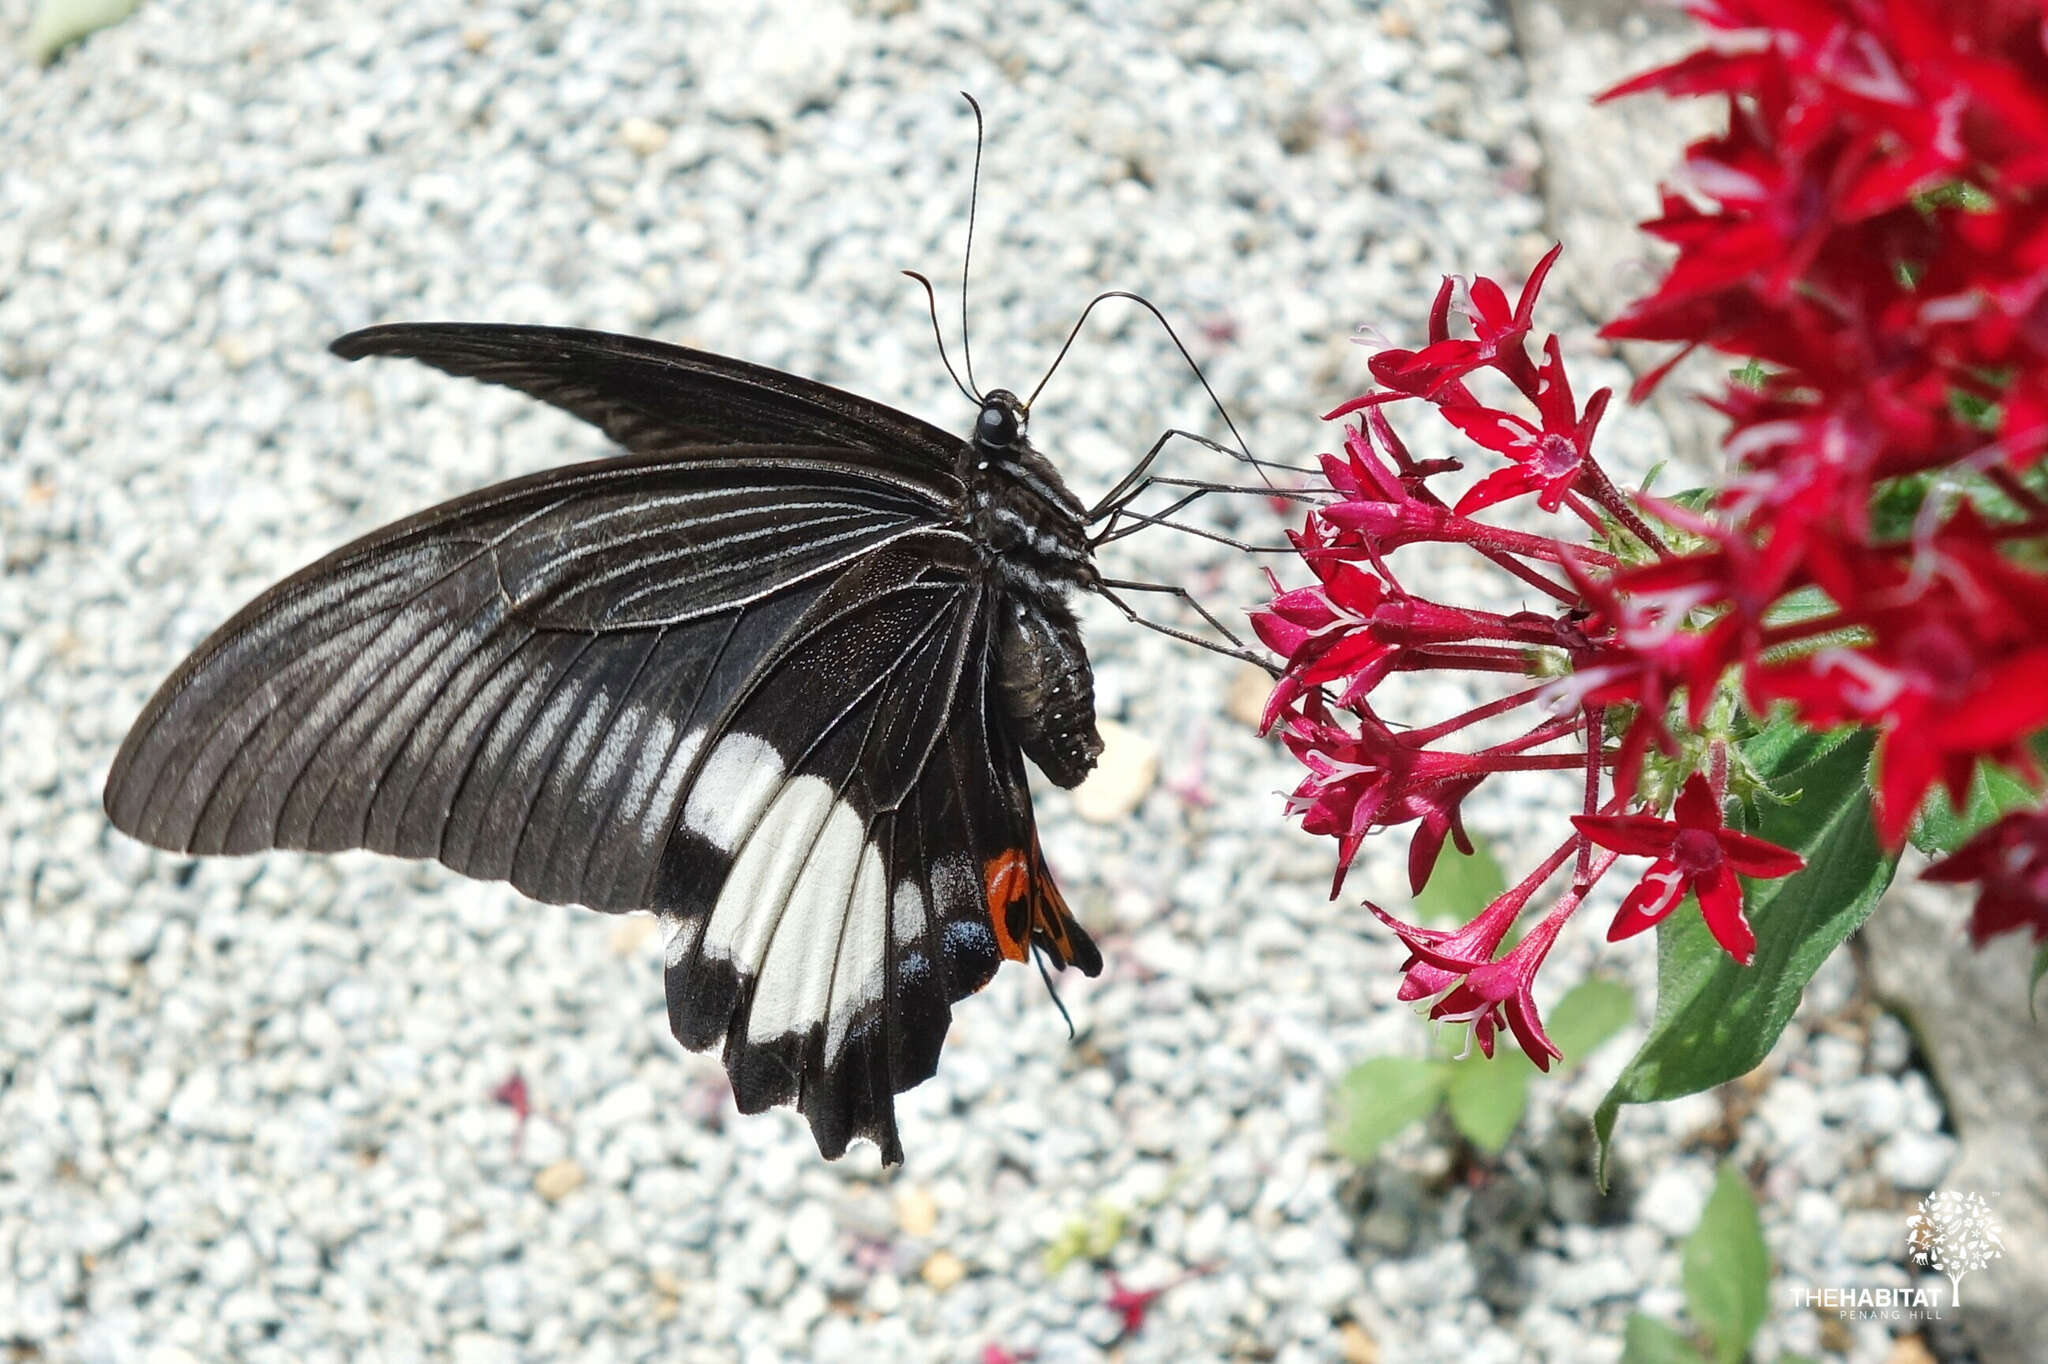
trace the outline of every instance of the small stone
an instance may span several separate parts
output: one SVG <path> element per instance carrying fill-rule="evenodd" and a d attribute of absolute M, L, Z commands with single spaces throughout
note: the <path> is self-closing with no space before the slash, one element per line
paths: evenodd
<path fill-rule="evenodd" d="M 1263 717 L 1265 708 L 1273 688 L 1273 679 L 1262 670 L 1245 663 L 1236 670 L 1230 683 L 1225 703 L 1226 710 L 1231 718 L 1249 729 L 1255 730 Z"/>
<path fill-rule="evenodd" d="M 612 1131 L 631 1123 L 647 1121 L 655 1116 L 659 1107 L 657 1098 L 651 1086 L 639 1079 L 631 1079 L 606 1091 L 589 1111 L 590 1122 L 600 1130 Z"/>
<path fill-rule="evenodd" d="M 463 31 L 462 40 L 464 47 L 471 53 L 482 53 L 488 46 L 492 37 L 489 30 L 480 26 L 470 26 Z"/>
<path fill-rule="evenodd" d="M 1864 1048 L 1861 1042 L 1838 1036 L 1824 1034 L 1815 1038 L 1811 1051 L 1815 1081 L 1825 1097 L 1857 1079 L 1863 1063 Z"/>
<path fill-rule="evenodd" d="M 830 1303 L 824 1291 L 815 1283 L 807 1281 L 799 1284 L 783 1301 L 780 1314 L 785 1325 L 800 1339 L 809 1328 L 830 1309 Z"/>
<path fill-rule="evenodd" d="M 1570 1275 L 1552 1288 L 1550 1296 L 1553 1304 L 1568 1309 L 1584 1309 L 1598 1303 L 1630 1299 L 1640 1292 L 1642 1286 L 1636 1268 L 1619 1255 L 1602 1255 L 1573 1265 Z"/>
<path fill-rule="evenodd" d="M 1342 1359 L 1348 1364 L 1379 1364 L 1381 1357 L 1379 1346 L 1374 1338 L 1357 1321 L 1344 1321 L 1338 1328 L 1339 1348 Z"/>
<path fill-rule="evenodd" d="M 936 1202 L 929 1190 L 921 1186 L 912 1185 L 901 1192 L 896 1199 L 896 1213 L 898 1225 L 905 1236 L 917 1239 L 929 1237 L 935 1229 L 938 1211 Z"/>
<path fill-rule="evenodd" d="M 197 1357 L 179 1346 L 161 1342 L 149 1347 L 142 1356 L 143 1364 L 198 1364 Z"/>
<path fill-rule="evenodd" d="M 1897 1337 L 1884 1364 L 1937 1364 L 1937 1357 L 1931 1350 L 1922 1336 L 1916 1335 Z"/>
<path fill-rule="evenodd" d="M 55 727 L 47 724 L 24 725 L 14 740 L 9 758 L 17 788 L 28 792 L 46 792 L 54 790 L 63 773 L 62 757 L 57 744 Z"/>
<path fill-rule="evenodd" d="M 1637 1202 L 1637 1213 L 1642 1220 L 1675 1240 L 1689 1235 L 1695 1227 L 1705 1203 L 1706 1190 L 1693 1170 L 1681 1166 L 1660 1171 L 1652 1178 Z"/>
<path fill-rule="evenodd" d="M 1083 818 L 1098 823 L 1114 823 L 1133 812 L 1156 783 L 1158 774 L 1158 747 L 1152 740 L 1114 721 L 1103 721 L 1098 726 L 1104 747 L 1093 771 L 1073 793 L 1074 810 Z"/>
<path fill-rule="evenodd" d="M 927 1285 L 936 1292 L 946 1292 L 966 1278 L 967 1269 L 964 1263 L 950 1251 L 940 1250 L 927 1259 L 920 1270 L 920 1276 Z"/>
<path fill-rule="evenodd" d="M 630 116 L 621 123 L 619 130 L 620 140 L 633 152 L 643 157 L 651 156 L 662 150 L 667 144 L 670 134 L 667 128 L 651 120 L 638 116 Z"/>
<path fill-rule="evenodd" d="M 1822 1117 L 1819 1097 L 1812 1087 L 1795 1078 L 1781 1077 L 1768 1088 L 1759 1106 L 1759 1114 L 1770 1131 L 1771 1138 L 1780 1149 L 1795 1150 L 1813 1138 L 1821 1129 Z"/>
<path fill-rule="evenodd" d="M 1911 1059 L 1914 1044 L 1912 1036 L 1905 1024 L 1894 1014 L 1885 1013 L 1877 1016 L 1872 1022 L 1869 1030 L 1868 1055 L 1871 1069 L 1880 1073 L 1894 1074 L 1904 1069 Z"/>
<path fill-rule="evenodd" d="M 1868 1133 L 1897 1133 L 1904 1128 L 1906 1106 L 1905 1097 L 1899 1085 L 1887 1075 L 1864 1076 L 1845 1090 L 1849 1113 Z"/>
<path fill-rule="evenodd" d="M 1389 1208 L 1374 1208 L 1360 1220 L 1360 1238 L 1366 1244 L 1380 1250 L 1400 1252 L 1407 1250 L 1413 1241 L 1416 1229 L 1413 1220 L 1401 1210 Z"/>
<path fill-rule="evenodd" d="M 657 936 L 657 921 L 651 914 L 631 913 L 622 918 L 613 928 L 609 936 L 609 946 L 614 955 L 621 957 L 632 957 L 648 942 Z"/>
<path fill-rule="evenodd" d="M 1793 1225 L 1813 1238 L 1815 1243 L 1833 1243 L 1838 1237 L 1842 1219 L 1842 1210 L 1834 1198 L 1817 1190 L 1801 1190 L 1793 1199 Z"/>
<path fill-rule="evenodd" d="M 1939 1184 L 1956 1154 L 1956 1142 L 1946 1134 L 1902 1131 L 1892 1136 L 1878 1150 L 1874 1163 L 1878 1172 L 1900 1189 L 1929 1190 Z"/>
<path fill-rule="evenodd" d="M 538 1194 L 551 1203 L 556 1203 L 581 1186 L 586 1181 L 586 1173 L 575 1159 L 561 1159 L 543 1168 L 534 1176 L 533 1187 Z"/>
<path fill-rule="evenodd" d="M 1562 1221 L 1574 1223 L 1589 1223 L 1595 1221 L 1599 1202 L 1599 1192 L 1593 1180 L 1568 1174 L 1554 1173 L 1548 1182 L 1544 1196 L 1553 1216 Z"/>
<path fill-rule="evenodd" d="M 830 1210 L 821 1201 L 811 1200 L 801 1205 L 789 1218 L 785 1230 L 785 1245 L 798 1264 L 808 1269 L 816 1267 L 830 1255 L 836 1242 L 836 1228 Z"/>
<path fill-rule="evenodd" d="M 866 1292 L 866 1306 L 875 1312 L 885 1316 L 892 1315 L 900 1309 L 903 1301 L 903 1291 L 901 1281 L 893 1274 L 883 1273 L 878 1275 L 869 1282 Z"/>
<path fill-rule="evenodd" d="M 1845 1213 L 1832 1243 L 1843 1258 L 1852 1263 L 1885 1263 L 1900 1255 L 1907 1238 L 1907 1216 L 1901 1213 L 1859 1209 Z"/>
<path fill-rule="evenodd" d="M 1198 1264 L 1207 1263 L 1221 1257 L 1230 1233 L 1230 1225 L 1227 1212 L 1220 1204 L 1210 1203 L 1189 1222 L 1182 1240 L 1182 1252 L 1188 1262 Z"/>
<path fill-rule="evenodd" d="M 508 1364 L 517 1359 L 517 1348 L 509 1342 L 482 1331 L 464 1331 L 456 1335 L 452 1341 L 451 1356 L 456 1364 Z"/>

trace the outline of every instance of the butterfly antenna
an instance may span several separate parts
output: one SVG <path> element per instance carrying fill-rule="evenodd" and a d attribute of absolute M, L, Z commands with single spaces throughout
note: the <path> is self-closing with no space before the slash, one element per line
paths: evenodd
<path fill-rule="evenodd" d="M 966 244 L 963 253 L 960 296 L 961 306 L 963 358 L 969 387 L 976 388 L 973 372 L 968 327 L 968 283 L 978 195 L 978 185 L 984 138 L 984 122 L 981 107 L 971 95 L 962 90 L 961 95 L 973 111 L 976 123 L 976 143 L 971 182 Z"/>
<path fill-rule="evenodd" d="M 1073 1021 L 1066 1007 L 1058 994 L 1047 966 L 1044 951 L 1033 943 L 1033 956 L 1046 988 L 1068 1028 L 1070 1042 L 1074 1040 L 1077 1034 Z"/>
<path fill-rule="evenodd" d="M 1239 446 L 1237 453 L 1257 471 L 1264 482 L 1272 486 L 1264 463 L 1252 455 L 1247 444 L 1202 370 L 1160 309 L 1147 298 L 1129 291 L 1113 290 L 1099 294 L 1086 305 L 1052 363 L 1024 404 L 1027 412 L 1068 353 L 1095 307 L 1108 299 L 1124 299 L 1136 303 L 1145 309 L 1158 321 L 1198 380 Z"/>
<path fill-rule="evenodd" d="M 901 272 L 922 286 L 927 295 L 928 307 L 941 360 L 957 387 L 969 401 L 979 406 L 982 402 L 980 395 L 961 380 L 951 363 L 946 351 L 936 309 L 935 291 L 929 279 L 917 271 L 905 270 Z"/>

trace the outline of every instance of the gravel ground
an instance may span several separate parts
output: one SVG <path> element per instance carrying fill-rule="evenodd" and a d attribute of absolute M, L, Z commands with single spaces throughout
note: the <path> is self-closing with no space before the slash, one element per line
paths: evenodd
<path fill-rule="evenodd" d="M 1614 1194 L 1592 1188 L 1585 1118 L 1629 1048 L 1626 1038 L 1555 1084 L 1498 1166 L 1453 1169 L 1441 1132 L 1411 1136 L 1365 1173 L 1326 1152 L 1325 1096 L 1350 1063 L 1424 1046 L 1425 1032 L 1390 996 L 1401 954 L 1354 905 L 1327 903 L 1328 851 L 1280 823 L 1289 763 L 1230 713 L 1237 671 L 1087 607 L 1102 713 L 1125 727 L 1126 816 L 1041 790 L 1045 845 L 1110 963 L 1099 981 L 1063 983 L 1074 1044 L 1032 972 L 1012 970 L 959 1011 L 938 1077 L 902 1101 L 906 1167 L 883 1174 L 870 1147 L 828 1166 L 791 1113 L 738 1119 L 718 1067 L 667 1037 L 652 922 L 547 906 L 428 867 L 359 855 L 197 862 L 149 853 L 105 825 L 97 795 L 122 732 L 166 670 L 250 594 L 346 538 L 484 482 L 600 453 L 594 433 L 525 401 L 399 364 L 345 367 L 322 349 L 340 331 L 390 318 L 530 319 L 660 335 L 846 384 L 959 429 L 970 416 L 934 356 L 922 298 L 896 270 L 957 271 L 973 139 L 959 88 L 990 112 L 973 304 L 981 379 L 1028 388 L 1086 298 L 1106 286 L 1145 289 L 1178 323 L 1257 449 L 1300 457 L 1327 442 L 1313 418 L 1363 382 L 1354 323 L 1410 338 L 1442 271 L 1522 272 L 1547 245 L 1519 63 L 1501 17 L 1477 0 L 1178 5 L 750 4 L 151 3 L 45 70 L 0 63 L 0 677 L 0 1343 L 21 1360 L 979 1359 L 989 1346 L 1048 1360 L 1325 1359 L 1615 1360 L 1628 1311 L 1679 1314 L 1677 1250 L 1728 1147 L 1757 1173 L 1783 1301 L 1793 1287 L 1902 1285 L 1903 1208 L 1940 1178 L 1953 1146 L 1902 1027 L 1865 1004 L 1846 962 L 1822 974 L 1760 1084 L 1624 1116 Z M 1215 421 L 1151 323 L 1121 314 L 1093 328 L 1035 413 L 1033 433 L 1087 496 L 1169 425 Z M 1205 541 L 1156 532 L 1132 539 L 1115 566 L 1247 604 L 1259 580 Z M 1885 1360 L 1893 1327 L 1782 1312 L 1763 1342 L 1833 1359 Z M 1512 857 L 1550 838 L 1563 792 L 1499 795 L 1473 817 Z M 1545 977 L 1558 989 L 1600 960 L 1648 993 L 1649 953 L 1596 953 L 1590 931 L 1562 944 Z M 1108 1272 L 1135 1289 L 1170 1286 L 1143 1327 L 1118 1343 Z M 1640 470 L 1665 453 L 1659 428 L 1639 415 L 1611 427 L 1614 459 Z M 1078 1227 L 1100 1229 L 1103 1254 L 1048 1270 L 1045 1250 Z M 1385 855 L 1355 873 L 1352 891 L 1400 900 Z M 492 1093 L 516 1071 L 533 1094 L 524 1129 Z M 1268 536 L 1277 524 L 1253 501 L 1228 523 Z M 26 0 L 0 0 L 6 30 L 26 24 Z"/>

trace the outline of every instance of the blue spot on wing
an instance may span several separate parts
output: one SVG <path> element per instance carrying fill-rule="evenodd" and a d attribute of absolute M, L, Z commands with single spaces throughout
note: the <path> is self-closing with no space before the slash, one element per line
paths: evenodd
<path fill-rule="evenodd" d="M 942 933 L 942 945 L 953 985 L 952 998 L 958 999 L 983 987 L 992 978 L 1002 959 L 991 925 L 979 919 L 959 918 L 946 921 Z"/>

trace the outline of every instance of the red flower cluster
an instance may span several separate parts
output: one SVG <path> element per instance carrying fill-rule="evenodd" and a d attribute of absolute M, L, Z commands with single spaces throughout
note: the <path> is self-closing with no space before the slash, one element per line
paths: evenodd
<path fill-rule="evenodd" d="M 1960 5 L 1931 0 L 1693 0 L 1692 13 L 1720 36 L 1712 47 L 1610 90 L 1726 98 L 1728 130 L 1692 145 L 1685 164 L 1694 197 L 1666 191 L 1662 215 L 1646 228 L 1679 248 L 1663 284 L 1604 330 L 1603 335 L 1713 347 L 1751 362 L 1716 402 L 1729 418 L 1733 480 L 1718 510 L 1722 574 L 1698 603 L 1769 652 L 1750 656 L 1745 682 L 1754 703 L 1790 702 L 1804 723 L 1869 725 L 1880 731 L 1878 827 L 1887 844 L 1898 845 L 1928 789 L 1940 782 L 1959 805 L 1980 760 L 2003 763 L 2040 787 L 2028 742 L 2048 720 L 2048 479 L 2048 7 L 2036 0 Z M 1825 604 L 1791 622 L 1771 607 L 1801 588 Z M 2036 896 L 2027 921 L 2048 933 L 2048 896 Z"/>
<path fill-rule="evenodd" d="M 1370 362 L 1379 387 L 1330 415 L 1365 414 L 1346 434 L 1345 454 L 1322 459 L 1331 496 L 1290 539 L 1317 581 L 1276 595 L 1252 620 L 1258 635 L 1288 663 L 1264 716 L 1309 771 L 1289 802 L 1308 830 L 1338 839 L 1336 890 L 1366 836 L 1410 824 L 1409 881 L 1419 891 L 1448 839 L 1469 852 L 1460 806 L 1489 775 L 1533 771 L 1571 772 L 1584 784 L 1584 812 L 1576 828 L 1536 870 L 1457 931 L 1404 925 L 1374 907 L 1410 950 L 1401 999 L 1433 998 L 1432 1017 L 1465 1024 L 1488 1056 L 1503 1026 L 1539 1066 L 1560 1054 L 1545 1033 L 1533 998 L 1533 980 L 1559 934 L 1597 880 L 1625 853 L 1657 859 L 1610 929 L 1614 939 L 1641 930 L 1697 890 L 1719 941 L 1742 961 L 1753 949 L 1734 875 L 1782 876 L 1802 865 L 1795 855 L 1722 827 L 1726 744 L 1708 736 L 1683 745 L 1666 725 L 1675 693 L 1686 688 L 1696 713 L 1743 641 L 1729 632 L 1689 626 L 1699 585 L 1659 573 L 1677 558 L 1636 504 L 1604 473 L 1591 447 L 1608 391 L 1576 402 L 1554 335 L 1529 359 L 1533 308 L 1557 250 L 1540 261 L 1512 306 L 1496 281 L 1473 280 L 1462 310 L 1473 336 L 1452 335 L 1456 281 L 1439 289 L 1420 350 L 1385 349 Z M 1423 542 L 1460 546 L 1507 574 L 1548 608 L 1499 613 L 1415 596 L 1389 563 L 1400 548 Z M 1497 698 L 1428 725 L 1394 725 L 1377 711 L 1372 697 L 1390 675 L 1415 671 L 1491 674 L 1508 681 Z M 1504 464 L 1449 502 L 1430 486 L 1460 464 L 1417 461 L 1393 429 L 1385 408 L 1418 399 Z M 1564 519 L 1566 539 L 1502 527 L 1472 515 L 1519 496 Z M 1678 798 L 1675 822 L 1625 810 L 1637 792 L 1653 747 L 1664 752 L 1656 803 L 1668 802 L 1685 772 L 1705 766 Z M 1537 892 L 1576 856 L 1571 885 L 1512 951 L 1495 956 Z M 1520 731 L 1489 745 L 1456 744 L 1477 726 L 1516 724 Z M 1472 385 L 1488 375 L 1530 414 L 1480 399 Z M 1587 544 L 1596 533 L 1620 549 Z"/>
<path fill-rule="evenodd" d="M 1621 493 L 1591 448 L 1609 394 L 1576 401 L 1554 336 L 1531 358 L 1532 310 L 1555 250 L 1538 265 L 1515 302 L 1491 279 L 1438 292 L 1423 347 L 1374 356 L 1375 389 L 1329 415 L 1364 414 L 1323 466 L 1331 496 L 1291 538 L 1316 581 L 1276 595 L 1253 624 L 1288 666 L 1265 715 L 1309 771 L 1289 803 L 1309 830 L 1339 839 L 1339 878 L 1367 835 L 1410 824 L 1409 877 L 1419 890 L 1447 839 L 1468 848 L 1460 807 L 1490 774 L 1567 769 L 1583 774 L 1584 805 L 1571 836 L 1526 880 L 1455 932 L 1391 923 L 1411 951 L 1402 998 L 1435 997 L 1432 1016 L 1469 1022 L 1483 1051 L 1503 1025 L 1540 1065 L 1552 1055 L 1528 988 L 1562 926 L 1618 854 L 1656 859 L 1609 928 L 1610 940 L 1641 932 L 1694 893 L 1717 942 L 1745 963 L 1755 948 L 1736 877 L 1782 877 L 1802 865 L 1795 855 L 1723 827 L 1733 718 L 1786 708 L 1809 728 L 1862 725 L 1878 732 L 1875 812 L 1881 839 L 1896 848 L 1936 784 L 1960 807 L 1980 763 L 2002 763 L 2039 790 L 2033 747 L 2048 726 L 2048 54 L 2048 0 L 1693 0 L 1716 45 L 1613 90 L 1725 98 L 1729 128 L 1688 149 L 1689 194 L 1670 191 L 1649 230 L 1678 248 L 1667 278 L 1602 335 L 1717 349 L 1747 362 L 1713 403 L 1728 417 L 1729 482 L 1703 511 Z M 2048 925 L 2048 815 L 2011 818 L 1945 863 L 1939 875 L 1983 885 L 1974 934 Z M 1395 551 L 1418 542 L 1461 546 L 1516 577 L 1545 607 L 1496 614 L 1413 596 L 1389 566 Z M 1419 726 L 1388 720 L 1371 701 L 1389 675 L 1421 671 L 1501 674 L 1514 688 L 1469 712 Z M 1497 466 L 1449 501 L 1430 486 L 1459 462 L 1415 460 L 1386 419 L 1390 403 L 1426 402 Z M 1525 496 L 1573 530 L 1555 538 L 1480 522 L 1475 514 Z M 1569 862 L 1575 867 L 1563 898 L 1509 953 L 1494 957 L 1537 889 Z M 1444 742 L 1527 709 L 1526 729 L 1480 748 Z M 1473 384 L 1504 384 L 1508 406 L 1482 401 Z"/>

